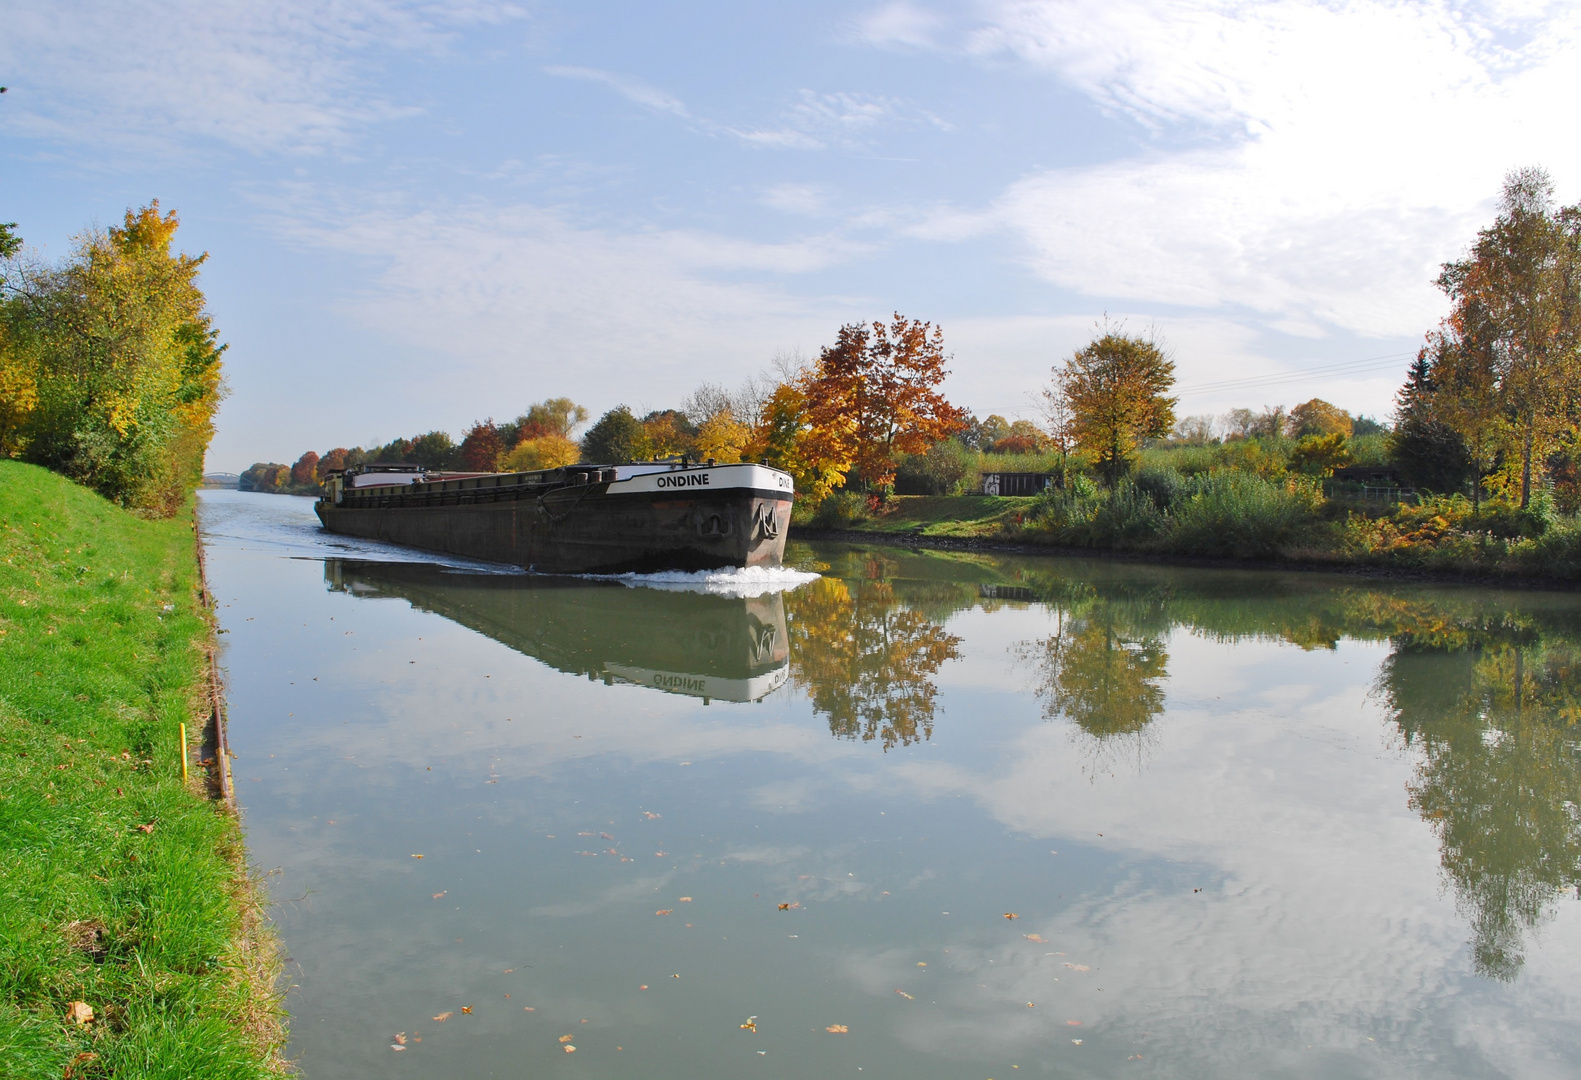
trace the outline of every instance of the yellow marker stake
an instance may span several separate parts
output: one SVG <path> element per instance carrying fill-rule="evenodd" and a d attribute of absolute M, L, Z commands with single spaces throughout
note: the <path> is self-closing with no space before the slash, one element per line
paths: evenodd
<path fill-rule="evenodd" d="M 188 756 L 187 747 L 186 728 L 184 722 L 180 725 L 181 759 L 181 768 L 182 778 L 184 782 L 188 780 Z"/>

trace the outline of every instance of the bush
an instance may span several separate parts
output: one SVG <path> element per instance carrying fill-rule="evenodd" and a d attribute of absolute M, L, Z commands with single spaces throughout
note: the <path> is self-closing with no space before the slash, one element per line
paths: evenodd
<path fill-rule="evenodd" d="M 924 454 L 904 456 L 898 465 L 895 480 L 895 493 L 902 495 L 942 495 L 961 494 L 977 485 L 970 482 L 977 474 L 971 463 L 969 451 L 957 440 L 949 439 L 936 444 Z"/>
<path fill-rule="evenodd" d="M 1031 513 L 1031 527 L 1053 543 L 1078 547 L 1136 548 L 1157 537 L 1165 526 L 1165 518 L 1150 496 L 1130 480 L 1123 480 L 1112 490 L 1100 490 L 1085 475 L 1077 475 L 1065 489 L 1050 489 L 1036 498 Z"/>
<path fill-rule="evenodd" d="M 1320 520 L 1321 494 L 1316 485 L 1304 479 L 1268 480 L 1248 473 L 1220 472 L 1193 479 L 1189 494 L 1173 506 L 1168 548 L 1182 553 L 1243 558 L 1265 558 L 1278 554 L 1280 550 L 1307 537 Z"/>
<path fill-rule="evenodd" d="M 818 528 L 835 529 L 849 528 L 864 519 L 868 500 L 859 492 L 850 490 L 842 490 L 831 493 L 819 505 L 810 523 Z"/>
<path fill-rule="evenodd" d="M 1136 487 L 1151 498 L 1156 508 L 1160 510 L 1167 510 L 1177 498 L 1181 496 L 1188 486 L 1188 479 L 1172 467 L 1149 464 L 1145 460 L 1134 479 Z"/>

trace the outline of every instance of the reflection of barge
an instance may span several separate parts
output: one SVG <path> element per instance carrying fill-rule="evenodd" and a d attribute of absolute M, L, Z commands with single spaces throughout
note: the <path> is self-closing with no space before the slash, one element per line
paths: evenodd
<path fill-rule="evenodd" d="M 729 701 L 756 701 L 781 686 L 788 677 L 788 645 L 782 596 L 776 593 L 750 598 L 732 598 L 687 591 L 668 591 L 572 578 L 457 573 L 434 565 L 333 560 L 326 560 L 325 578 L 330 588 L 364 598 L 396 597 L 455 621 L 557 669 L 610 682 L 636 683 L 668 692 Z"/>
<path fill-rule="evenodd" d="M 678 462 L 611 466 L 580 465 L 536 472 L 452 475 L 430 474 L 416 467 L 361 467 L 331 475 L 315 511 L 325 527 L 334 532 L 555 573 L 597 573 L 780 565 L 794 492 L 790 475 L 758 464 L 696 465 Z"/>

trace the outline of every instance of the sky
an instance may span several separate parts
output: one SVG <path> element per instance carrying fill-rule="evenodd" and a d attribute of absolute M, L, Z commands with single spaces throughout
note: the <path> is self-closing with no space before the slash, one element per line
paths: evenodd
<path fill-rule="evenodd" d="M 703 381 L 734 386 L 783 357 L 814 358 L 843 324 L 903 314 L 942 325 L 952 360 L 946 393 L 975 414 L 1030 418 L 1052 368 L 1104 323 L 1158 336 L 1173 351 L 1182 416 L 1323 398 L 1352 411 L 1385 418 L 1415 348 L 1448 308 L 1433 279 L 1492 218 L 1503 175 L 1526 165 L 1547 168 L 1564 203 L 1581 199 L 1581 152 L 1570 105 L 1581 96 L 1581 4 L 1046 0 L 801 4 L 318 0 L 7 0 L 0 25 L 0 212 L 43 258 L 63 258 L 82 229 L 107 226 L 154 198 L 180 213 L 179 247 L 209 254 L 202 282 L 224 341 L 229 388 L 207 464 L 220 471 L 439 428 L 459 437 L 475 419 L 509 419 L 540 399 L 568 395 L 592 410 L 674 408 Z"/>

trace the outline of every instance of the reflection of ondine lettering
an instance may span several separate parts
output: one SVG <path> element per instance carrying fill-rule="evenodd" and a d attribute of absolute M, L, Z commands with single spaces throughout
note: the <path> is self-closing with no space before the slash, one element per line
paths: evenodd
<path fill-rule="evenodd" d="M 706 681 L 701 678 L 656 673 L 653 678 L 653 683 L 656 688 L 672 690 L 680 690 L 702 692 L 706 687 Z"/>

